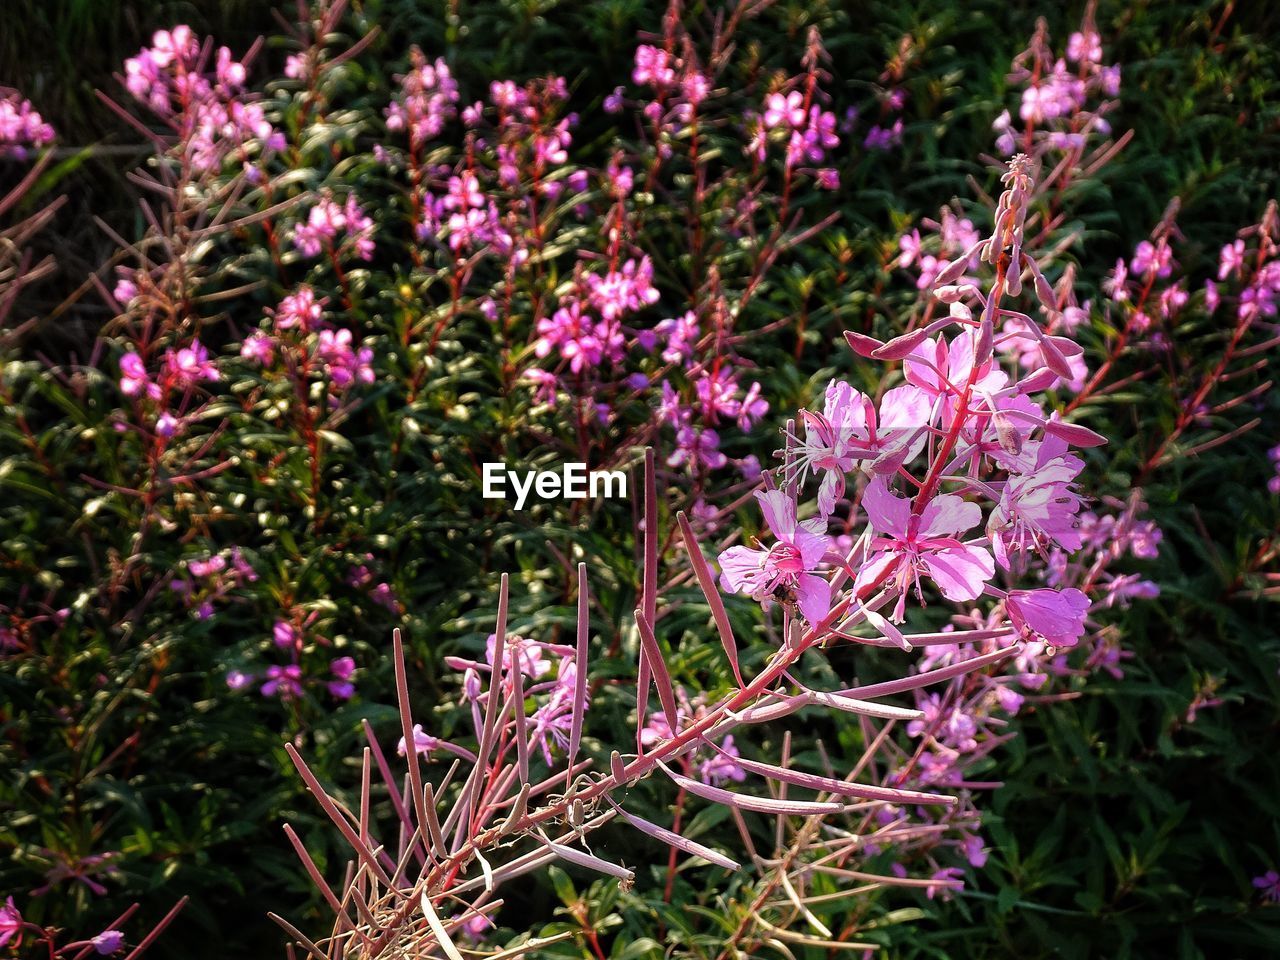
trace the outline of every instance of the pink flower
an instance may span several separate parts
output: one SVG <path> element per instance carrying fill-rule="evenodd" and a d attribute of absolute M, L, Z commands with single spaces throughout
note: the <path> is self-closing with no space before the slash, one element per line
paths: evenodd
<path fill-rule="evenodd" d="M 796 439 L 793 470 L 802 482 L 809 470 L 824 473 L 817 500 L 820 513 L 827 517 L 844 493 L 845 473 L 858 461 L 867 461 L 863 469 L 876 474 L 892 473 L 919 453 L 926 441 L 931 414 L 931 399 L 925 391 L 910 385 L 894 388 L 885 394 L 878 413 L 870 398 L 841 381 L 833 380 L 828 385 L 822 414 L 801 411 L 806 433 L 803 440 Z"/>
<path fill-rule="evenodd" d="M 543 647 L 535 641 L 510 633 L 505 639 L 502 668 L 506 671 L 511 671 L 513 663 L 518 662 L 523 675 L 536 679 L 542 677 L 550 671 L 552 666 L 551 662 L 543 659 Z M 490 634 L 486 641 L 486 661 L 492 666 L 496 647 L 496 634 Z"/>
<path fill-rule="evenodd" d="M 175 350 L 166 350 L 165 359 L 166 372 L 173 378 L 176 385 L 183 388 L 194 387 L 199 380 L 214 381 L 218 379 L 217 368 L 208 350 L 197 340 L 193 340 L 190 346 Z"/>
<path fill-rule="evenodd" d="M 1218 275 L 1218 280 L 1224 280 L 1232 274 L 1238 275 L 1244 265 L 1245 243 L 1243 239 L 1237 239 L 1233 243 L 1225 245 L 1221 248 Z"/>
<path fill-rule="evenodd" d="M 255 331 L 242 342 L 240 354 L 243 359 L 268 367 L 273 362 L 274 356 L 275 341 L 268 335 L 260 331 Z"/>
<path fill-rule="evenodd" d="M 1034 634 L 1053 646 L 1074 647 L 1085 631 L 1085 617 L 1091 605 L 1087 596 L 1077 588 L 1068 588 L 1061 590 L 1043 589 L 1010 591 L 1004 605 L 1012 623 L 1023 635 Z"/>
<path fill-rule="evenodd" d="M 0 911 L 0 948 L 4 948 L 15 935 L 20 936 L 23 924 L 22 916 L 16 907 L 12 896 L 9 896 Z"/>
<path fill-rule="evenodd" d="M 1057 437 L 1049 436 L 1040 442 L 1034 463 L 1025 474 L 1013 474 L 1003 486 L 1000 500 L 989 517 L 987 528 L 996 556 L 1002 567 L 1009 569 L 1009 551 L 1025 552 L 1029 549 L 1042 549 L 1051 541 L 1071 553 L 1083 544 L 1077 517 L 1082 501 L 1072 488 L 1072 483 L 1083 468 L 1083 461 L 1068 452 L 1066 442 Z"/>
<path fill-rule="evenodd" d="M 106 956 L 116 952 L 123 946 L 124 936 L 120 931 L 109 929 L 92 938 L 91 942 L 96 952 L 100 955 Z"/>
<path fill-rule="evenodd" d="M 683 706 L 677 706 L 677 715 L 674 729 L 664 712 L 660 710 L 648 715 L 646 722 L 640 733 L 641 745 L 648 747 L 659 742 L 673 738 L 682 726 L 687 718 L 687 713 Z"/>
<path fill-rule="evenodd" d="M 282 649 L 290 649 L 299 643 L 301 636 L 295 627 L 286 621 L 277 621 L 273 628 L 273 640 L 276 646 Z"/>
<path fill-rule="evenodd" d="M 323 307 L 328 300 L 323 299 L 317 300 L 313 290 L 308 285 L 300 285 L 292 295 L 285 297 L 274 311 L 267 311 L 274 319 L 277 330 L 285 330 L 297 327 L 304 334 L 308 333 L 320 323 Z"/>
<path fill-rule="evenodd" d="M 798 128 L 804 125 L 806 116 L 803 95 L 798 91 L 793 91 L 787 94 L 777 93 L 770 94 L 765 101 L 764 125 L 768 129 L 783 127 Z"/>
<path fill-rule="evenodd" d="M 636 49 L 632 79 L 638 85 L 648 85 L 656 88 L 668 86 L 674 82 L 676 74 L 670 65 L 670 57 L 665 50 L 649 45 L 641 45 Z"/>
<path fill-rule="evenodd" d="M 413 726 L 412 734 L 415 751 L 428 760 L 432 751 L 438 748 L 440 740 L 425 733 L 420 723 Z M 405 737 L 400 737 L 397 746 L 397 754 L 404 757 L 407 753 Z"/>
<path fill-rule="evenodd" d="M 947 599 L 960 601 L 976 599 L 995 572 L 994 560 L 985 548 L 957 540 L 956 535 L 977 525 L 982 519 L 981 507 L 953 495 L 936 495 L 918 515 L 912 512 L 910 501 L 891 493 L 884 478 L 876 477 L 867 488 L 862 501 L 873 531 L 883 535 L 872 541 L 877 550 L 862 567 L 855 583 L 855 590 L 870 584 L 886 583 L 900 590 L 893 618 L 900 623 L 904 616 L 906 595 L 912 585 L 923 603 L 919 575 L 927 574 Z"/>
<path fill-rule="evenodd" d="M 973 365 L 973 334 L 966 332 L 956 336 L 949 344 L 943 337 L 927 339 L 917 346 L 904 360 L 904 376 L 908 383 L 919 387 L 932 397 L 947 396 L 951 404 L 969 381 Z M 993 360 L 988 359 L 979 366 L 973 389 L 980 394 L 995 394 L 1007 385 L 1008 377 Z"/>
<path fill-rule="evenodd" d="M 301 678 L 302 674 L 301 667 L 295 663 L 283 667 L 274 665 L 267 668 L 267 682 L 262 685 L 260 691 L 263 696 L 272 696 L 277 695 L 286 700 L 302 695 Z"/>
<path fill-rule="evenodd" d="M 142 358 L 135 352 L 129 352 L 122 357 L 120 361 L 121 379 L 120 383 L 122 392 L 128 396 L 135 396 L 144 393 L 153 399 L 158 399 L 160 395 L 160 388 L 151 381 Z"/>
<path fill-rule="evenodd" d="M 1274 870 L 1270 870 L 1265 873 L 1252 879 L 1252 885 L 1261 892 L 1263 898 L 1274 903 L 1280 903 L 1280 873 Z M 0 939 L 0 946 L 4 941 Z"/>
<path fill-rule="evenodd" d="M 825 522 L 821 519 L 799 523 L 796 517 L 796 503 L 782 490 L 770 490 L 755 493 L 767 523 L 777 542 L 768 550 L 734 546 L 720 554 L 721 584 L 725 590 L 746 593 L 758 601 L 777 599 L 796 602 L 803 617 L 812 624 L 820 622 L 829 612 L 831 601 L 830 583 L 814 573 L 828 549 L 828 537 L 818 529 L 825 529 Z"/>
<path fill-rule="evenodd" d="M 699 764 L 698 773 L 700 778 L 704 783 L 719 786 L 729 781 L 742 782 L 746 779 L 746 771 L 734 760 L 741 755 L 734 745 L 732 735 L 725 737 L 719 748 L 711 757 Z"/>

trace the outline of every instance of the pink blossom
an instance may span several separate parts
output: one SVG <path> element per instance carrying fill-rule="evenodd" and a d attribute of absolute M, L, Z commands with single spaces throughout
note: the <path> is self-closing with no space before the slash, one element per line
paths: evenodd
<path fill-rule="evenodd" d="M 741 755 L 734 744 L 732 735 L 725 738 L 718 748 L 710 757 L 699 764 L 698 771 L 699 778 L 705 783 L 720 786 L 729 781 L 742 782 L 746 779 L 746 771 L 734 760 Z"/>
<path fill-rule="evenodd" d="M 107 929 L 92 938 L 91 942 L 95 950 L 99 955 L 106 956 L 116 952 L 121 949 L 124 943 L 124 937 L 121 932 L 113 929 Z"/>
<path fill-rule="evenodd" d="M 1083 461 L 1068 452 L 1066 442 L 1052 435 L 1039 442 L 1034 463 L 1026 473 L 1014 474 L 1003 484 L 1000 500 L 990 515 L 987 528 L 998 562 L 1008 570 L 1010 551 L 1023 553 L 1030 549 L 1043 549 L 1050 543 L 1056 543 L 1069 553 L 1078 549 L 1082 542 L 1077 515 L 1082 501 L 1073 489 L 1073 481 L 1083 468 Z"/>
<path fill-rule="evenodd" d="M 1004 606 L 1013 625 L 1024 635 L 1033 634 L 1055 647 L 1074 647 L 1085 631 L 1085 617 L 1091 605 L 1087 596 L 1076 588 L 1067 588 L 1062 590 L 1043 589 L 1010 591 Z"/>
<path fill-rule="evenodd" d="M 873 540 L 875 550 L 859 572 L 854 589 L 869 585 L 888 583 L 900 589 L 893 619 L 900 622 L 904 616 L 906 596 L 912 584 L 921 601 L 920 577 L 922 573 L 930 577 L 946 599 L 958 601 L 977 599 L 996 570 L 991 555 L 984 547 L 956 540 L 957 535 L 977 525 L 982 517 L 980 507 L 957 496 L 944 494 L 933 497 L 918 515 L 912 512 L 910 500 L 894 496 L 883 477 L 876 477 L 867 487 L 862 502 L 873 530 L 882 535 Z"/>
<path fill-rule="evenodd" d="M 1276 903 L 1280 903 L 1280 873 L 1274 870 L 1268 870 L 1267 872 L 1252 879 L 1252 885 L 1259 890 L 1263 899 Z M 0 939 L 0 944 L 4 943 Z"/>
<path fill-rule="evenodd" d="M 430 753 L 438 748 L 440 743 L 439 739 L 426 734 L 420 724 L 414 724 L 412 734 L 415 752 L 426 758 L 430 759 Z M 397 743 L 397 755 L 402 756 L 407 756 L 406 739 L 402 736 Z"/>
<path fill-rule="evenodd" d="M 260 692 L 264 696 L 273 696 L 277 695 L 282 699 L 288 700 L 302 695 L 301 678 L 302 674 L 301 667 L 295 663 L 285 666 L 272 665 L 268 667 L 267 672 L 268 681 L 262 685 Z"/>
<path fill-rule="evenodd" d="M 780 127 L 799 128 L 805 123 L 804 96 L 798 91 L 792 91 L 788 94 L 776 93 L 770 94 L 766 99 L 763 120 L 766 129 L 774 129 Z"/>
<path fill-rule="evenodd" d="M 5 947 L 15 935 L 20 936 L 23 925 L 23 920 L 21 915 L 14 903 L 13 897 L 9 896 L 0 911 L 0 948 Z"/>
<path fill-rule="evenodd" d="M 306 285 L 300 285 L 294 293 L 285 297 L 274 311 L 267 312 L 274 317 L 276 329 L 283 330 L 298 328 L 302 334 L 309 333 L 320 324 L 323 308 L 328 299 L 317 299 L 312 288 Z"/>
<path fill-rule="evenodd" d="M 802 615 L 812 624 L 820 622 L 829 612 L 831 601 L 830 583 L 814 573 L 827 551 L 828 539 L 820 530 L 826 527 L 821 518 L 803 523 L 797 522 L 795 501 L 780 489 L 755 493 L 767 524 L 777 541 L 768 549 L 754 549 L 743 546 L 734 546 L 720 554 L 721 584 L 725 590 L 746 593 L 756 600 L 777 599 L 796 602 Z"/>
<path fill-rule="evenodd" d="M 506 636 L 502 666 L 504 671 L 510 671 L 514 662 L 518 661 L 522 674 L 534 679 L 542 677 L 550 671 L 552 666 L 551 662 L 543 659 L 543 647 L 535 641 L 513 634 Z M 492 667 L 496 644 L 496 634 L 490 634 L 486 640 L 486 660 Z"/>

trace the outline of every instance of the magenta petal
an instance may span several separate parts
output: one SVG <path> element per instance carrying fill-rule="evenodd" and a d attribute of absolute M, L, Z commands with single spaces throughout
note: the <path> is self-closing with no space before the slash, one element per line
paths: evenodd
<path fill-rule="evenodd" d="M 921 513 L 920 532 L 921 537 L 943 537 L 952 536 L 970 529 L 981 521 L 982 513 L 981 508 L 976 504 L 950 494 L 934 496 Z"/>
<path fill-rule="evenodd" d="M 730 547 L 719 555 L 718 560 L 721 570 L 720 582 L 722 589 L 733 592 L 752 592 L 758 584 L 763 574 L 763 567 L 767 552 L 738 545 Z"/>
<path fill-rule="evenodd" d="M 810 624 L 816 624 L 822 621 L 830 611 L 831 603 L 831 592 L 830 583 L 815 574 L 803 574 L 798 577 L 796 590 L 798 603 L 801 613 Z"/>
<path fill-rule="evenodd" d="M 890 534 L 898 539 L 906 539 L 910 512 L 910 501 L 891 494 L 883 477 L 876 477 L 867 487 L 862 500 L 863 507 L 873 528 L 878 532 Z"/>
<path fill-rule="evenodd" d="M 972 600 L 981 595 L 986 582 L 994 576 L 995 564 L 990 554 L 982 548 L 965 545 L 957 547 L 949 547 L 922 555 L 921 560 L 945 598 L 956 601 Z"/>
<path fill-rule="evenodd" d="M 778 539 L 788 540 L 796 527 L 796 502 L 785 492 L 777 489 L 757 492 L 756 496 L 769 528 Z"/>
<path fill-rule="evenodd" d="M 1050 589 L 1016 590 L 1009 593 L 1006 605 L 1010 617 L 1019 628 L 1025 627 L 1043 637 L 1047 642 L 1060 646 L 1074 646 L 1085 631 L 1084 619 L 1091 605 L 1086 595 L 1078 589 L 1068 588 L 1060 591 Z"/>

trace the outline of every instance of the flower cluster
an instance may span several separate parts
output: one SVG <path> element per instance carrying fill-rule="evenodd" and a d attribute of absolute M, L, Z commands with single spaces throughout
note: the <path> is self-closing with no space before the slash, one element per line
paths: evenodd
<path fill-rule="evenodd" d="M 375 247 L 373 237 L 375 229 L 373 221 L 363 211 L 354 192 L 348 194 L 344 203 L 339 204 L 330 196 L 323 197 L 310 209 L 306 222 L 298 224 L 294 230 L 294 244 L 304 257 L 317 257 L 322 251 L 332 258 L 341 258 L 350 253 L 366 261 L 372 259 Z"/>
<path fill-rule="evenodd" d="M 179 596 L 186 607 L 192 610 L 198 619 L 205 620 L 213 616 L 216 603 L 226 600 L 235 590 L 258 580 L 258 575 L 237 546 L 226 551 L 187 561 L 184 574 L 171 580 L 169 584 L 170 590 Z"/>
<path fill-rule="evenodd" d="M 24 159 L 30 150 L 44 147 L 53 141 L 55 134 L 53 127 L 43 119 L 30 102 L 15 91 L 0 88 L 0 158 Z"/>
<path fill-rule="evenodd" d="M 1116 108 L 1120 87 L 1121 69 L 1119 65 L 1105 65 L 1100 37 L 1094 18 L 1095 3 L 1087 6 L 1080 29 L 1070 36 L 1064 57 L 1055 57 L 1050 46 L 1046 22 L 1041 19 L 1028 47 L 1015 58 L 1008 82 L 1023 87 L 1016 121 L 1006 109 L 993 123 L 997 150 L 1005 157 L 1019 151 L 1037 156 L 1046 151 L 1080 155 L 1090 142 L 1109 137 L 1112 130 L 1106 116 Z"/>
<path fill-rule="evenodd" d="M 920 717 L 908 727 L 921 746 L 903 754 L 892 783 L 964 785 L 963 770 L 1001 742 L 1002 717 L 1017 711 L 1025 690 L 1043 684 L 1042 662 L 1050 651 L 1074 648 L 1084 635 L 1091 600 L 1061 568 L 1045 587 L 997 586 L 997 571 L 1008 581 L 1044 567 L 1042 557 L 1071 557 L 1088 538 L 1097 549 L 1150 551 L 1159 534 L 1143 526 L 1085 528 L 1076 481 L 1085 463 L 1070 447 L 1097 445 L 1103 438 L 1044 409 L 1034 396 L 1068 376 L 1081 347 L 1003 301 L 1020 293 L 1024 275 L 1047 316 L 1056 317 L 1060 304 L 1035 259 L 1023 251 L 1023 225 L 1032 188 L 1029 159 L 1016 156 L 1006 174 L 994 233 L 930 267 L 932 293 L 949 314 L 886 343 L 858 333 L 847 335 L 856 353 L 876 359 L 902 359 L 904 382 L 876 400 L 837 380 L 828 386 L 822 411 L 803 411 L 800 430 L 789 434 L 782 484 L 757 494 L 774 542 L 757 547 L 733 546 L 720 555 L 722 586 L 801 616 L 815 631 L 855 610 L 891 644 L 927 648 L 918 668 L 922 676 L 960 662 L 975 665 L 1009 659 L 1017 666 L 1012 676 L 971 673 L 943 693 L 917 694 Z M 927 605 L 935 593 L 952 603 L 971 604 L 986 594 L 1001 601 L 987 613 L 965 611 L 948 632 L 908 636 L 897 626 L 908 620 L 908 599 Z M 963 807 L 946 814 L 972 864 L 985 856 L 976 837 L 976 813 Z M 1014 335 L 1034 342 L 1037 362 L 1027 368 L 1023 352 L 1012 372 L 1001 366 L 1000 343 Z M 814 514 L 804 521 L 797 495 L 811 479 L 819 480 Z M 983 263 L 995 267 L 995 279 L 986 293 L 970 275 Z M 832 523 L 847 532 L 859 517 L 865 520 L 861 534 L 829 535 Z M 1131 591 L 1117 581 L 1107 598 Z M 918 247 L 904 245 L 904 256 L 918 256 Z M 852 577 L 844 594 L 836 588 Z"/>
<path fill-rule="evenodd" d="M 228 47 L 218 47 L 212 66 L 207 62 L 208 48 L 187 25 L 155 32 L 151 45 L 126 61 L 123 82 L 129 92 L 172 128 L 179 137 L 182 150 L 197 172 L 219 171 L 227 158 L 235 158 L 257 177 L 251 162 L 265 152 L 283 149 L 285 137 L 268 121 L 263 105 L 245 94 L 248 62 L 236 61 Z"/>

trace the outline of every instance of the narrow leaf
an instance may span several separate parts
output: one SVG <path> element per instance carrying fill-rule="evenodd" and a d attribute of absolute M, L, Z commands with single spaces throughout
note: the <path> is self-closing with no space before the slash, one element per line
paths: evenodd
<path fill-rule="evenodd" d="M 710 801 L 741 809 L 768 814 L 808 815 L 843 812 L 843 804 L 833 802 L 822 802 L 783 800 L 736 793 L 706 784 L 678 774 L 661 761 L 656 761 L 666 774 L 679 786 L 694 795 Z"/>
<path fill-rule="evenodd" d="M 670 677 L 659 646 L 646 615 L 642 610 L 636 609 L 635 616 L 641 639 L 641 662 L 647 660 L 654 684 L 657 688 L 659 697 L 667 723 L 673 734 L 677 732 L 678 716 L 676 701 Z"/>
<path fill-rule="evenodd" d="M 671 846 L 719 866 L 732 870 L 740 869 L 740 864 L 710 848 L 694 841 L 685 838 L 670 830 L 627 812 L 606 796 L 611 805 L 626 822 L 642 832 Z"/>
<path fill-rule="evenodd" d="M 702 553 L 685 513 L 681 510 L 677 515 L 683 542 L 692 564 L 697 580 L 711 610 L 721 643 L 739 687 L 744 685 L 740 669 L 736 642 L 730 622 L 712 573 Z"/>

